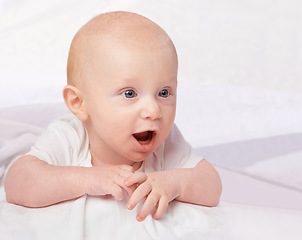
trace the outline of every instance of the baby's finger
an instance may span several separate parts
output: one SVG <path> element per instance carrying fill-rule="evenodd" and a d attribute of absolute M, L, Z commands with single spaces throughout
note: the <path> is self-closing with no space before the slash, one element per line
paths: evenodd
<path fill-rule="evenodd" d="M 161 197 L 158 203 L 158 206 L 156 212 L 154 213 L 152 217 L 156 220 L 162 217 L 165 213 L 167 209 L 169 204 L 169 200 L 165 197 Z"/>
<path fill-rule="evenodd" d="M 126 191 L 129 198 L 132 195 L 136 188 L 136 186 L 131 186 L 129 187 L 125 186 L 124 182 L 125 180 L 125 178 L 121 176 L 116 176 L 114 179 L 114 183 L 115 183 Z"/>
<path fill-rule="evenodd" d="M 144 183 L 140 185 L 139 185 L 133 193 L 130 198 L 128 202 L 127 207 L 130 210 L 132 210 L 137 204 L 139 202 L 146 196 L 149 194 L 152 189 L 150 184 Z"/>
<path fill-rule="evenodd" d="M 130 176 L 125 180 L 125 184 L 126 186 L 130 186 L 136 183 L 136 184 L 140 184 L 146 181 L 147 179 L 147 175 L 145 173 L 141 172 L 136 172 Z"/>
<path fill-rule="evenodd" d="M 107 194 L 111 194 L 115 199 L 119 201 L 123 200 L 124 196 L 124 193 L 121 187 L 120 188 L 117 184 L 113 183 L 111 185 L 110 183 L 110 187 L 109 185 L 107 189 Z"/>
<path fill-rule="evenodd" d="M 152 211 L 158 202 L 161 196 L 153 191 L 152 191 L 147 198 L 143 206 L 139 212 L 137 216 L 137 220 L 140 221 L 144 220 L 147 215 Z"/>
<path fill-rule="evenodd" d="M 136 186 L 132 185 L 134 186 L 126 187 L 125 185 L 125 189 L 129 198 L 131 198 L 132 195 L 136 189 Z"/>

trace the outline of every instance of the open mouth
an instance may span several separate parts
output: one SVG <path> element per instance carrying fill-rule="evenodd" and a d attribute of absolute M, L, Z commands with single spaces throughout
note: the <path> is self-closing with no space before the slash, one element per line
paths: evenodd
<path fill-rule="evenodd" d="M 142 132 L 133 134 L 134 138 L 142 145 L 144 145 L 150 143 L 153 137 L 154 133 L 153 131 L 146 131 Z"/>

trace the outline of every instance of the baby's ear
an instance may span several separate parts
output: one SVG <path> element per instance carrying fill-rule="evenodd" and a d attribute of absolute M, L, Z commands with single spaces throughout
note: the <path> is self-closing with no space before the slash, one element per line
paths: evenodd
<path fill-rule="evenodd" d="M 87 120 L 89 118 L 83 97 L 80 91 L 75 87 L 71 85 L 68 85 L 64 87 L 63 91 L 63 95 L 65 103 L 70 110 L 79 120 L 83 122 Z"/>

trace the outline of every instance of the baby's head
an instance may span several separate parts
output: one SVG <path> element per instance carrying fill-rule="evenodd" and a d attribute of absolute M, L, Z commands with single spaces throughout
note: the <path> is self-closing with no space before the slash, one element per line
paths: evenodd
<path fill-rule="evenodd" d="M 77 118 L 83 122 L 88 132 L 91 148 L 96 144 L 99 150 L 90 150 L 100 157 L 104 152 L 117 159 L 117 163 L 123 162 L 123 158 L 134 162 L 143 160 L 157 148 L 168 135 L 174 121 L 176 107 L 177 73 L 178 64 L 176 51 L 170 38 L 159 26 L 150 20 L 135 13 L 123 12 L 112 12 L 97 16 L 82 27 L 75 36 L 71 45 L 68 59 L 67 72 L 68 85 L 64 89 L 64 98 L 67 105 Z"/>

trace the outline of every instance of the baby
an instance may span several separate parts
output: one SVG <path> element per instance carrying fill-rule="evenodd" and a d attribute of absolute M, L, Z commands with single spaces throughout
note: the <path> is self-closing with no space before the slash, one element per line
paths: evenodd
<path fill-rule="evenodd" d="M 164 215 L 170 202 L 175 199 L 179 201 L 206 206 L 218 206 L 222 187 L 219 175 L 211 164 L 194 153 L 174 124 L 176 105 L 178 59 L 176 50 L 169 36 L 156 24 L 150 20 L 137 14 L 128 12 L 110 12 L 95 17 L 82 27 L 75 36 L 71 44 L 68 60 L 67 71 L 68 84 L 63 91 L 65 103 L 73 114 L 61 118 L 51 124 L 45 133 L 41 135 L 28 153 L 18 159 L 9 169 L 5 179 L 6 198 L 8 202 L 29 207 L 43 207 L 64 201 L 78 198 L 85 195 L 96 196 L 111 195 L 117 200 L 122 200 L 126 194 L 128 198 L 127 208 L 131 210 L 141 201 L 144 201 L 136 219 L 141 222 L 150 212 L 155 220 Z"/>

